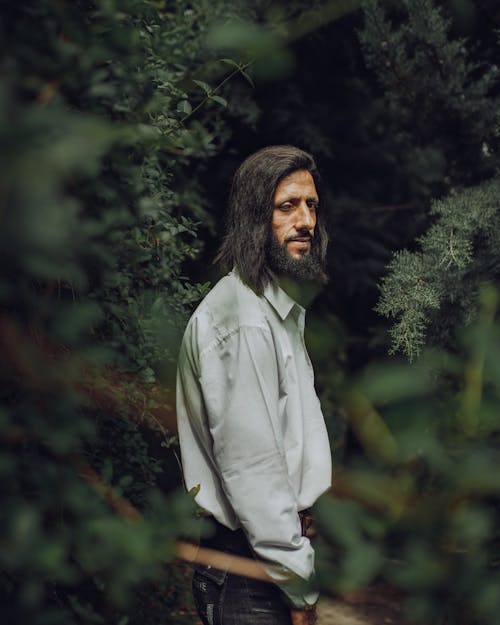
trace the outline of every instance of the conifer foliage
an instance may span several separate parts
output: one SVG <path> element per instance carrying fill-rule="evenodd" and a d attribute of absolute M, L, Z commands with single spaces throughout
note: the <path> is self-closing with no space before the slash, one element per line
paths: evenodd
<path fill-rule="evenodd" d="M 497 65 L 471 57 L 474 51 L 466 39 L 451 36 L 451 20 L 444 17 L 443 10 L 432 0 L 405 0 L 400 3 L 369 2 L 365 9 L 364 27 L 360 32 L 360 39 L 367 65 L 373 70 L 384 90 L 386 106 L 398 127 L 401 142 L 405 145 L 408 161 L 427 161 L 435 170 L 428 173 L 436 181 L 441 179 L 447 189 L 457 185 L 470 185 L 492 175 L 498 165 L 498 98 L 494 96 L 494 88 L 500 78 Z"/>
<path fill-rule="evenodd" d="M 426 341 L 449 348 L 457 328 L 473 319 L 477 308 L 477 294 L 481 282 L 498 284 L 500 259 L 498 241 L 499 199 L 498 169 L 499 165 L 498 98 L 499 71 L 497 66 L 481 59 L 468 40 L 451 36 L 451 21 L 444 16 L 443 9 L 431 0 L 405 1 L 397 4 L 372 2 L 365 7 L 365 22 L 360 38 L 367 65 L 372 68 L 384 90 L 384 101 L 393 118 L 404 157 L 408 163 L 421 164 L 414 171 L 420 170 L 422 182 L 431 182 L 433 193 L 444 198 L 430 203 L 430 226 L 425 234 L 417 238 L 418 252 L 396 251 L 388 269 L 388 275 L 381 281 L 381 296 L 377 311 L 395 321 L 391 329 L 392 353 L 401 351 L 413 360 Z"/>
<path fill-rule="evenodd" d="M 415 358 L 426 343 L 450 347 L 454 341 L 456 329 L 471 322 L 476 315 L 478 304 L 478 295 L 481 285 L 485 283 L 500 284 L 500 180 L 495 178 L 477 186 L 458 191 L 442 200 L 433 202 L 431 213 L 436 218 L 434 223 L 418 241 L 420 250 L 412 252 L 406 250 L 396 253 L 388 269 L 388 275 L 382 279 L 381 297 L 376 309 L 382 314 L 395 320 L 390 331 L 392 338 L 392 352 L 401 351 L 411 360 Z"/>

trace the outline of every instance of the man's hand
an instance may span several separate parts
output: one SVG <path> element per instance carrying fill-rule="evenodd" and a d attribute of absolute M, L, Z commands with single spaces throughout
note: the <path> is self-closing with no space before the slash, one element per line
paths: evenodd
<path fill-rule="evenodd" d="M 292 609 L 291 612 L 292 625 L 315 625 L 317 618 L 316 605 L 311 609 L 304 610 L 296 609 Z"/>

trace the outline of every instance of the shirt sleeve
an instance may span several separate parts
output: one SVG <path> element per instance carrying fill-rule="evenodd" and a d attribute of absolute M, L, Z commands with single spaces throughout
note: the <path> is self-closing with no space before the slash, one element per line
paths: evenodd
<path fill-rule="evenodd" d="M 306 581 L 311 577 L 314 567 L 314 552 L 308 539 L 301 535 L 296 499 L 288 474 L 279 417 L 280 389 L 275 345 L 271 333 L 266 328 L 242 327 L 220 340 L 200 355 L 200 381 L 213 443 L 213 452 L 223 489 L 257 555 L 279 565 Z M 284 577 L 267 570 L 297 608 L 316 599 L 294 594 L 282 582 Z"/>

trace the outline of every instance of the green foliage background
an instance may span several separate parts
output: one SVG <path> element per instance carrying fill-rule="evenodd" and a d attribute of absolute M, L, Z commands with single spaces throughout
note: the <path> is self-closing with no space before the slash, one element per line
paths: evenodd
<path fill-rule="evenodd" d="M 308 341 L 337 467 L 335 493 L 317 504 L 323 544 L 318 547 L 318 576 L 325 592 L 340 592 L 383 579 L 404 591 L 410 615 L 418 622 L 495 624 L 499 608 L 498 459 L 500 345 L 495 287 L 499 287 L 498 70 L 496 65 L 498 14 L 489 0 L 369 3 L 297 0 L 285 6 L 272 2 L 114 0 L 65 2 L 35 0 L 4 5 L 0 26 L 0 349 L 0 471 L 2 479 L 0 578 L 3 623 L 76 623 L 193 622 L 184 572 L 171 562 L 177 537 L 199 532 L 192 498 L 183 494 L 176 450 L 173 380 L 177 348 L 187 317 L 218 275 L 209 265 L 221 230 L 230 176 L 244 156 L 265 144 L 294 143 L 316 154 L 322 170 L 332 234 L 329 287 L 301 294 L 309 302 Z M 130 501 L 141 514 L 133 520 L 116 512 Z M 414 362 L 385 361 L 387 350 L 401 351 Z M 98 481 L 111 485 L 114 499 L 103 497 Z"/>
<path fill-rule="evenodd" d="M 227 6 L 178 2 L 162 7 L 152 2 L 34 2 L 8 6 L 3 17 L 1 106 L 2 168 L 1 286 L 2 332 L 2 567 L 1 590 L 7 622 L 145 622 L 169 619 L 177 599 L 161 565 L 173 556 L 173 542 L 181 528 L 188 535 L 193 529 L 191 500 L 181 494 L 159 495 L 181 484 L 177 465 L 162 460 L 173 442 L 171 398 L 159 385 L 170 387 L 177 343 L 190 307 L 205 293 L 206 286 L 191 283 L 181 274 L 182 261 L 197 254 L 196 222 L 207 218 L 206 201 L 196 184 L 187 185 L 184 174 L 189 161 L 209 159 L 223 143 L 226 132 L 219 110 L 222 106 L 188 79 L 206 55 L 203 40 L 210 21 L 227 11 Z M 87 465 L 143 512 L 142 520 L 132 523 L 119 517 L 80 475 Z M 153 590 L 131 603 L 131 589 L 151 579 L 161 586 L 156 603 L 144 619 L 145 606 L 152 605 Z M 195 93 L 191 99 L 202 101 L 207 111 L 191 124 L 184 80 Z"/>

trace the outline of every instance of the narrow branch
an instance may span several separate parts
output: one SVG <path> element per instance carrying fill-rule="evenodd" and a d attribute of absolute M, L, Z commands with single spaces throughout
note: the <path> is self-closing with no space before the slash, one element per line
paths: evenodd
<path fill-rule="evenodd" d="M 203 106 L 210 100 L 212 96 L 218 92 L 226 83 L 236 75 L 246 70 L 253 62 L 252 60 L 243 65 L 239 66 L 224 78 L 215 88 L 211 90 L 201 102 L 189 113 L 184 116 L 179 122 L 183 123 L 191 117 Z"/>
<path fill-rule="evenodd" d="M 453 260 L 458 264 L 457 257 L 456 259 L 454 248 L 454 230 L 453 226 L 451 226 L 450 235 L 450 239 L 449 248 L 450 254 Z"/>

